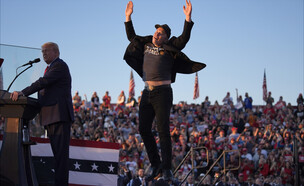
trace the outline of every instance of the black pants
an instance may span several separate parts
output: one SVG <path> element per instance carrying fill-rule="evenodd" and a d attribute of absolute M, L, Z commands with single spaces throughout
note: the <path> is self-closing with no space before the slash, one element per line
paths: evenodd
<path fill-rule="evenodd" d="M 71 123 L 69 122 L 60 122 L 52 124 L 46 126 L 47 131 L 51 146 L 54 155 L 55 163 L 55 185 L 58 186 L 68 186 L 69 170 L 69 151 L 70 137 L 70 133 Z"/>
<path fill-rule="evenodd" d="M 146 88 L 143 92 L 139 108 L 139 131 L 144 142 L 151 165 L 155 167 L 161 166 L 162 169 L 171 169 L 172 153 L 172 147 L 170 133 L 169 122 L 170 112 L 172 105 L 173 98 L 172 87 L 158 87 L 149 92 Z M 152 124 L 155 117 L 156 117 L 156 123 L 160 141 L 161 154 L 162 162 L 159 155 L 156 142 L 154 137 L 152 133 Z"/>

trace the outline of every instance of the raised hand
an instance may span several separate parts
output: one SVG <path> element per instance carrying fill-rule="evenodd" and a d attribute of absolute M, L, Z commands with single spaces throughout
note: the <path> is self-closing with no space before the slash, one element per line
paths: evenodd
<path fill-rule="evenodd" d="M 184 4 L 183 9 L 184 13 L 186 16 L 186 20 L 187 22 L 191 22 L 191 17 L 192 9 L 192 5 L 190 1 L 190 0 L 189 1 L 188 3 L 188 0 L 186 0 L 186 7 Z"/>
<path fill-rule="evenodd" d="M 129 1 L 126 8 L 125 12 L 126 18 L 126 22 L 130 21 L 131 19 L 131 15 L 133 12 L 133 2 L 131 1 Z"/>

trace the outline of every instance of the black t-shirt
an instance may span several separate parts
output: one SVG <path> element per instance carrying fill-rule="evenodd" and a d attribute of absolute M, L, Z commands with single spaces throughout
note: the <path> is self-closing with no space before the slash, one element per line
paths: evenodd
<path fill-rule="evenodd" d="M 294 114 L 296 118 L 297 117 L 299 117 L 302 121 L 304 118 L 304 110 L 301 110 L 297 109 Z"/>
<path fill-rule="evenodd" d="M 145 45 L 144 57 L 143 70 L 143 80 L 146 81 L 156 81 L 171 80 L 171 73 L 173 65 L 173 57 L 162 48 L 155 47 L 152 43 L 149 43 Z"/>

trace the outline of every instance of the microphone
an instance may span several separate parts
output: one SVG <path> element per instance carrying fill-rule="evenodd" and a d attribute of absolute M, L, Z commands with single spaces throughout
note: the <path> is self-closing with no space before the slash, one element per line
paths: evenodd
<path fill-rule="evenodd" d="M 8 92 L 9 90 L 16 79 L 24 72 L 30 68 L 31 68 L 33 63 L 37 63 L 40 62 L 40 58 L 37 58 L 32 61 L 29 61 L 29 62 L 23 65 L 18 67 L 16 70 L 16 76 L 15 77 L 9 86 L 7 90 Z M 20 67 L 28 66 L 26 65 L 31 65 L 29 66 L 21 72 L 18 74 L 17 73 L 17 69 L 22 68 Z"/>
<path fill-rule="evenodd" d="M 29 61 L 29 62 L 21 66 L 21 67 L 29 65 L 33 65 L 31 64 L 40 62 L 40 58 L 37 58 L 32 61 Z"/>

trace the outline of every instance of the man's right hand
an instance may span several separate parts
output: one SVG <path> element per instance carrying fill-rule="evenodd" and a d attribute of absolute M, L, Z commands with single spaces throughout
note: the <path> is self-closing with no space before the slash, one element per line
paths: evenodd
<path fill-rule="evenodd" d="M 183 6 L 183 10 L 185 15 L 186 15 L 186 20 L 187 22 L 191 22 L 192 20 L 191 19 L 192 9 L 192 5 L 190 1 L 190 0 L 189 1 L 188 3 L 188 0 L 186 0 L 186 6 Z"/>
<path fill-rule="evenodd" d="M 126 18 L 126 22 L 131 21 L 131 15 L 133 12 L 133 2 L 131 1 L 129 1 L 126 8 L 125 12 Z"/>

